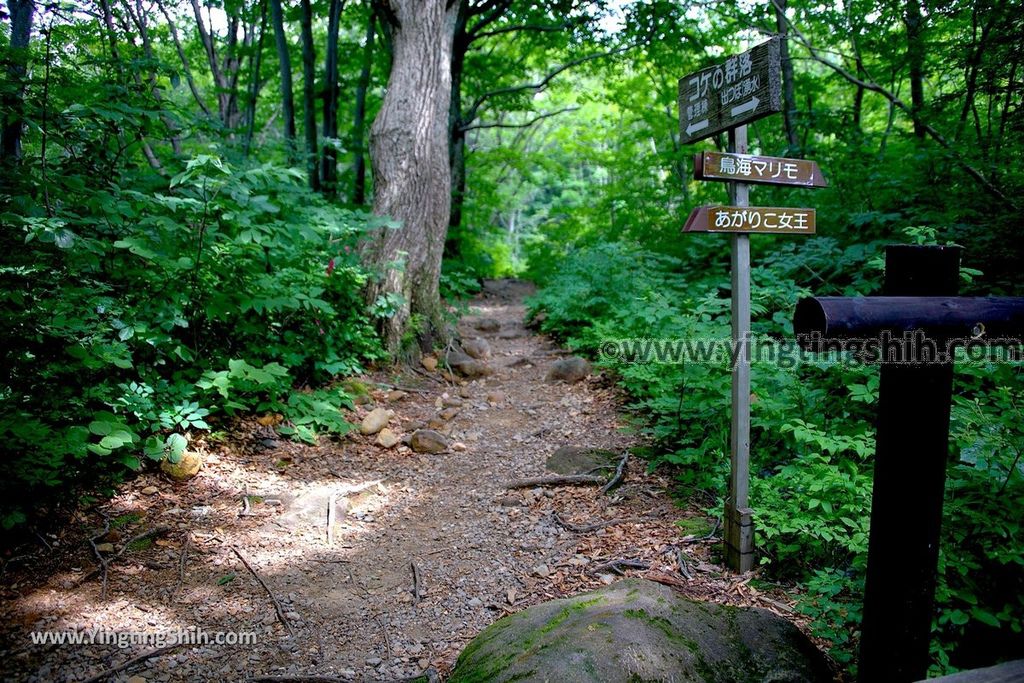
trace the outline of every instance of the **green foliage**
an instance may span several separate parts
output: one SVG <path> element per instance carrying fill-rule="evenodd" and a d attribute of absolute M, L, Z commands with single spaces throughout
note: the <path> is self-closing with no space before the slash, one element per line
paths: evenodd
<path fill-rule="evenodd" d="M 45 491 L 122 476 L 141 467 L 141 458 L 178 460 L 186 446 L 186 433 L 209 429 L 211 419 L 252 411 L 280 412 L 287 420 L 281 431 L 311 443 L 318 433 L 344 433 L 348 428 L 339 410 L 351 404 L 341 390 L 296 391 L 294 385 L 323 385 L 336 376 L 359 372 L 364 361 L 381 355 L 359 293 L 366 276 L 355 254 L 356 239 L 376 219 L 331 205 L 303 188 L 295 172 L 260 163 L 237 167 L 212 154 L 198 154 L 162 187 L 148 175 L 128 172 L 97 185 L 86 183 L 71 164 L 55 181 L 63 184 L 62 201 L 48 217 L 39 206 L 19 200 L 3 216 L 9 235 L 0 271 L 4 286 L 0 304 L 7 322 L 0 343 L 9 372 L 1 390 L 0 432 L 3 436 L 4 519 L 7 526 L 22 519 L 20 503 Z"/>

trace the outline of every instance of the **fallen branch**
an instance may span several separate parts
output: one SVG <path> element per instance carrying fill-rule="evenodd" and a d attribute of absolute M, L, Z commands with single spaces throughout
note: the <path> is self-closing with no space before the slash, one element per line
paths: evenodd
<path fill-rule="evenodd" d="M 629 451 L 625 452 L 616 469 L 614 476 L 602 487 L 601 492 L 603 494 L 607 494 L 609 490 L 619 485 L 623 477 L 624 473 L 629 457 Z"/>
<path fill-rule="evenodd" d="M 89 541 L 95 556 L 100 564 L 100 569 L 94 571 L 82 578 L 79 584 L 83 583 L 94 575 L 99 571 L 102 571 L 102 576 L 101 599 L 105 599 L 107 587 L 108 575 L 108 568 L 109 560 L 104 557 L 97 547 L 96 541 L 106 535 L 110 529 L 110 522 L 108 517 L 104 514 L 104 519 L 105 525 L 103 531 L 99 534 L 90 538 Z"/>
<path fill-rule="evenodd" d="M 413 579 L 413 589 L 414 605 L 418 605 L 422 598 L 421 587 L 421 580 L 419 568 L 415 562 L 411 562 L 411 567 Z"/>
<path fill-rule="evenodd" d="M 376 385 L 383 388 L 388 388 L 394 390 L 431 396 L 435 392 L 416 388 L 393 384 L 377 382 Z"/>
<path fill-rule="evenodd" d="M 602 529 L 607 527 L 614 526 L 626 523 L 628 520 L 620 518 L 595 523 L 587 525 L 578 525 L 567 522 L 560 517 L 556 512 L 553 517 L 557 523 L 564 528 L 574 533 L 587 533 Z"/>
<path fill-rule="evenodd" d="M 616 559 L 590 568 L 587 573 L 596 574 L 606 571 L 611 571 L 621 576 L 624 575 L 623 569 L 637 569 L 646 570 L 650 568 L 650 563 L 641 560 L 631 559 Z"/>
<path fill-rule="evenodd" d="M 291 625 L 285 615 L 283 609 L 278 599 L 261 577 L 237 548 L 233 546 L 230 548 L 266 592 L 272 603 L 279 621 L 284 625 L 292 638 L 296 637 Z"/>
<path fill-rule="evenodd" d="M 252 683 L 270 683 L 279 682 L 302 683 L 348 683 L 353 679 L 338 677 L 309 674 L 297 674 L 295 675 L 273 675 L 261 676 L 254 678 L 248 680 Z"/>
<path fill-rule="evenodd" d="M 177 643 L 152 650 L 132 658 L 119 665 L 107 669 L 87 679 L 80 682 L 82 683 L 96 683 L 125 670 L 139 663 L 164 654 L 178 648 L 182 647 L 185 643 Z"/>
<path fill-rule="evenodd" d="M 183 584 L 188 552 L 191 541 L 191 532 L 186 531 L 179 560 L 179 574 L 177 583 L 171 593 L 172 599 L 177 593 Z"/>
<path fill-rule="evenodd" d="M 506 485 L 505 489 L 511 489 L 528 488 L 540 486 L 596 485 L 601 485 L 605 483 L 605 478 L 594 475 L 557 475 L 555 476 L 536 477 L 517 480 Z"/>
<path fill-rule="evenodd" d="M 122 545 L 121 549 L 106 559 L 102 558 L 96 547 L 95 542 L 109 531 L 109 521 L 106 530 L 101 534 L 90 539 L 90 543 L 93 547 L 94 552 L 100 560 L 102 566 L 94 570 L 83 577 L 79 582 L 80 585 L 98 574 L 102 573 L 103 577 L 103 582 L 101 590 L 101 599 L 105 599 L 107 586 L 107 576 L 109 564 L 118 559 L 136 542 L 155 536 L 164 534 L 170 531 L 172 527 L 166 526 L 159 526 L 135 535 Z"/>

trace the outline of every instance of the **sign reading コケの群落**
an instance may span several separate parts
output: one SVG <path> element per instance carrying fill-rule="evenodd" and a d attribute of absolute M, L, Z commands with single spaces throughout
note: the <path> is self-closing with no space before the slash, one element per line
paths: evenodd
<path fill-rule="evenodd" d="M 775 37 L 743 53 L 730 57 L 721 63 L 686 76 L 679 81 L 680 143 L 687 144 L 709 137 L 726 129 L 738 126 L 782 110 L 779 37 Z"/>

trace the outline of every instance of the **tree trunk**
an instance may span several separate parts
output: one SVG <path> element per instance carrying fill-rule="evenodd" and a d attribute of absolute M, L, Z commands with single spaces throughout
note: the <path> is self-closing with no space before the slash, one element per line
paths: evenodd
<path fill-rule="evenodd" d="M 926 136 L 926 130 L 921 118 L 924 102 L 923 82 L 924 78 L 924 58 L 925 54 L 923 38 L 923 20 L 919 0 L 907 0 L 905 20 L 907 35 L 907 57 L 909 66 L 912 109 L 915 136 L 923 140 Z"/>
<path fill-rule="evenodd" d="M 465 57 L 471 42 L 467 34 L 468 8 L 466 3 L 459 3 L 459 7 L 454 32 L 451 66 L 451 95 L 449 119 L 449 132 L 450 140 L 449 161 L 451 169 L 452 187 L 449 228 L 460 228 L 462 221 L 462 212 L 466 187 L 466 161 L 465 157 L 466 137 L 462 108 L 461 88 L 464 70 Z M 458 255 L 458 244 L 450 243 L 447 250 L 451 255 Z"/>
<path fill-rule="evenodd" d="M 28 51 L 34 7 L 33 0 L 8 0 L 7 5 L 10 16 L 11 30 L 8 54 L 9 60 L 6 66 L 6 74 L 9 85 L 3 97 L 3 104 L 9 118 L 3 125 L 0 135 L 0 162 L 19 161 L 22 155 L 22 146 L 21 141 L 24 124 L 24 109 L 25 78 L 27 73 Z"/>
<path fill-rule="evenodd" d="M 377 231 L 366 252 L 367 263 L 380 275 L 366 288 L 369 302 L 391 294 L 395 312 L 382 320 L 382 336 L 389 351 L 396 355 L 412 315 L 417 315 L 425 326 L 418 330 L 422 344 L 436 334 L 444 335 L 439 294 L 440 268 L 450 209 L 451 175 L 449 163 L 449 128 L 452 44 L 458 1 L 448 8 L 445 0 L 393 0 L 377 4 L 393 45 L 393 57 L 387 91 L 371 130 L 370 140 L 374 183 L 374 212 L 400 221 L 402 227 Z M 388 268 L 387 264 L 404 257 L 404 269 Z"/>
<path fill-rule="evenodd" d="M 337 191 L 337 153 L 334 143 L 338 136 L 338 105 L 339 101 L 338 44 L 341 11 L 344 5 L 344 0 L 330 0 L 325 65 L 325 76 L 323 106 L 323 129 L 324 145 L 322 152 L 321 172 L 323 192 L 333 197 Z"/>
<path fill-rule="evenodd" d="M 285 139 L 288 150 L 289 158 L 294 158 L 296 130 L 295 126 L 294 105 L 291 65 L 287 40 L 284 29 L 282 0 L 269 0 L 271 8 L 272 21 L 274 26 L 276 47 L 278 54 L 280 69 L 280 85 L 282 101 L 282 113 Z"/>
<path fill-rule="evenodd" d="M 784 125 L 788 149 L 787 155 L 798 155 L 799 144 L 796 127 L 797 108 L 795 99 L 794 76 L 794 71 L 788 48 L 788 28 L 786 16 L 787 0 L 773 0 L 776 18 L 777 31 L 782 37 L 780 44 L 781 70 L 782 74 L 784 107 L 783 111 Z"/>
<path fill-rule="evenodd" d="M 248 92 L 248 100 L 246 104 L 246 114 L 245 118 L 246 126 L 244 153 L 246 157 L 250 155 L 255 123 L 258 95 L 263 83 L 261 75 L 262 57 L 265 34 L 266 34 L 267 2 L 263 0 L 260 3 L 260 15 L 259 34 L 256 44 L 255 54 L 250 58 L 250 80 Z"/>
<path fill-rule="evenodd" d="M 376 15 L 375 11 L 371 5 L 366 31 L 362 66 L 357 85 L 355 96 L 354 116 L 351 143 L 354 157 L 353 162 L 353 171 L 352 204 L 363 205 L 365 201 L 365 178 L 366 172 L 365 155 L 365 130 L 366 100 L 371 80 L 375 33 Z"/>
<path fill-rule="evenodd" d="M 300 17 L 301 31 L 303 78 L 304 128 L 306 148 L 306 164 L 310 188 L 316 191 L 320 191 L 319 162 L 319 153 L 317 139 L 316 108 L 315 77 L 315 57 L 312 30 L 312 13 L 310 0 L 300 0 L 301 13 Z"/>

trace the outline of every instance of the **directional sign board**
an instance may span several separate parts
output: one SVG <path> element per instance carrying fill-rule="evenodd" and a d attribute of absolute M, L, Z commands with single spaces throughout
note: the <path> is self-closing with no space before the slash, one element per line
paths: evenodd
<path fill-rule="evenodd" d="M 807 160 L 713 152 L 707 151 L 695 154 L 694 177 L 699 180 L 716 180 L 775 185 L 801 186 L 811 188 L 820 188 L 828 185 L 816 163 Z"/>
<path fill-rule="evenodd" d="M 719 64 L 689 75 L 679 80 L 680 144 L 688 144 L 711 136 L 724 130 L 741 125 L 782 110 L 780 40 L 776 37 L 743 53 L 731 57 Z"/>
<path fill-rule="evenodd" d="M 779 233 L 799 235 L 815 235 L 816 225 L 816 209 L 806 208 L 753 207 L 717 206 L 701 206 L 692 211 L 684 227 L 682 232 L 764 233 Z"/>

